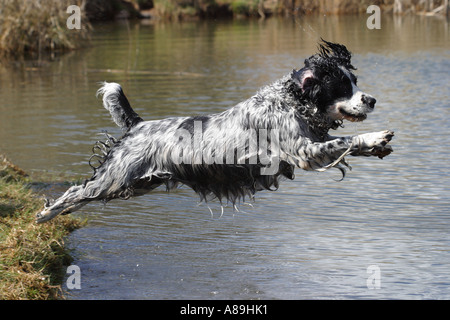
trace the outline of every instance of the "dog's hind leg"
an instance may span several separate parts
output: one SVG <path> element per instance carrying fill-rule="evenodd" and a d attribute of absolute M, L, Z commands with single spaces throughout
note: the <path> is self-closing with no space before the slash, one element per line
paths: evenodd
<path fill-rule="evenodd" d="M 95 177 L 81 185 L 73 186 L 68 189 L 62 196 L 55 200 L 47 200 L 43 209 L 36 217 L 36 222 L 40 223 L 48 221 L 54 218 L 58 215 L 68 214 L 76 211 L 90 202 L 96 200 L 103 200 L 107 201 L 116 198 L 121 197 L 125 198 L 126 190 L 121 189 L 114 181 L 109 181 L 105 179 L 105 175 Z"/>
<path fill-rule="evenodd" d="M 40 223 L 48 221 L 61 214 L 68 214 L 76 211 L 93 200 L 105 200 L 105 201 L 120 197 L 125 197 L 126 189 L 122 188 L 121 187 L 120 183 L 111 178 L 109 174 L 104 174 L 100 175 L 94 175 L 92 178 L 81 185 L 73 186 L 66 191 L 61 197 L 53 201 L 46 201 L 44 208 L 36 217 L 36 222 Z M 102 172 L 107 172 L 109 171 L 102 170 Z"/>
<path fill-rule="evenodd" d="M 53 201 L 47 201 L 43 209 L 36 217 L 36 222 L 40 223 L 48 221 L 60 214 L 62 215 L 74 212 L 90 202 L 95 200 L 106 201 L 118 198 L 127 199 L 132 196 L 137 196 L 142 195 L 154 189 L 163 183 L 163 177 L 154 176 L 140 177 L 133 179 L 126 179 L 116 162 L 112 161 L 108 161 L 99 168 L 91 179 L 86 181 L 84 184 L 71 187 L 59 198 Z M 127 173 L 127 170 L 122 171 Z"/>
<path fill-rule="evenodd" d="M 84 185 L 76 185 L 78 186 L 73 186 L 66 191 L 63 196 L 53 201 L 47 200 L 43 210 L 36 215 L 36 222 L 40 223 L 48 221 L 60 214 L 67 214 L 75 211 L 79 209 L 94 199 L 85 198 L 83 195 L 84 191 Z"/>

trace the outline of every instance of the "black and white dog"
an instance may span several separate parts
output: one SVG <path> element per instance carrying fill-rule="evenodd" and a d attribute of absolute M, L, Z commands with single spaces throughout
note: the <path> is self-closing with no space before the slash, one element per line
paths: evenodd
<path fill-rule="evenodd" d="M 37 216 L 37 222 L 45 222 L 60 214 L 67 214 L 75 211 L 93 200 L 108 201 L 112 199 L 142 195 L 164 184 L 169 191 L 180 184 L 188 185 L 205 201 L 212 198 L 225 199 L 233 205 L 247 197 L 252 198 L 257 191 L 277 189 L 281 178 L 293 179 L 295 166 L 303 169 L 321 171 L 335 166 L 345 173 L 345 156 L 377 156 L 381 159 L 393 151 L 388 144 L 394 133 L 388 130 L 345 137 L 334 137 L 328 134 L 329 129 L 337 129 L 344 120 L 361 121 L 374 109 L 376 99 L 358 89 L 356 76 L 352 73 L 351 54 L 345 46 L 321 40 L 318 53 L 305 60 L 304 67 L 263 88 L 252 97 L 219 114 L 190 117 L 179 117 L 153 121 L 143 121 L 132 109 L 120 86 L 115 83 L 104 83 L 97 93 L 103 95 L 103 105 L 111 114 L 114 121 L 125 133 L 118 141 L 107 134 L 106 142 L 97 142 L 95 159 L 99 160 L 99 165 L 95 167 L 93 176 L 83 184 L 71 187 L 58 200 L 47 200 L 45 207 Z"/>

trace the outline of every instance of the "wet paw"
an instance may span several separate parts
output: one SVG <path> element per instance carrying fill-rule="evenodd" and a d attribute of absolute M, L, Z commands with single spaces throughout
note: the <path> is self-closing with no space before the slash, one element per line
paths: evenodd
<path fill-rule="evenodd" d="M 382 148 L 386 146 L 391 140 L 394 135 L 394 132 L 387 130 L 384 131 L 371 133 L 364 135 L 364 143 L 365 143 L 367 147 L 378 148 Z"/>
<path fill-rule="evenodd" d="M 36 223 L 42 223 L 48 221 L 53 218 L 50 213 L 52 213 L 46 209 L 43 209 L 42 211 L 36 214 Z"/>
<path fill-rule="evenodd" d="M 357 150 L 351 154 L 357 155 L 372 156 L 376 156 L 381 159 L 386 156 L 393 152 L 392 147 L 388 144 L 392 139 L 394 135 L 394 131 L 386 130 L 385 131 L 369 133 L 364 134 L 357 136 Z"/>
<path fill-rule="evenodd" d="M 385 145 L 385 146 L 381 148 L 375 147 L 374 148 L 371 155 L 376 156 L 377 156 L 381 159 L 382 159 L 386 156 L 393 152 L 393 150 L 391 146 L 389 145 Z"/>

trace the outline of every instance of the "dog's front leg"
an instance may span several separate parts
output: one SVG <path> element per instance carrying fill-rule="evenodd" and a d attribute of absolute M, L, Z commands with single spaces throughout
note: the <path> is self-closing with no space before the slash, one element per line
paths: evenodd
<path fill-rule="evenodd" d="M 330 139 L 324 142 L 313 142 L 309 140 L 303 142 L 301 146 L 297 151 L 297 166 L 305 170 L 311 171 L 315 170 L 319 171 L 324 170 L 335 165 L 349 152 L 349 148 L 351 148 L 352 142 L 352 137 L 330 137 Z"/>
<path fill-rule="evenodd" d="M 323 170 L 334 166 L 341 162 L 347 154 L 355 156 L 377 156 L 381 158 L 390 154 L 393 150 L 387 143 L 393 138 L 394 132 L 386 131 L 362 134 L 362 135 L 343 137 L 328 137 L 327 141 L 319 142 L 304 141 L 297 152 L 298 166 L 305 170 Z"/>

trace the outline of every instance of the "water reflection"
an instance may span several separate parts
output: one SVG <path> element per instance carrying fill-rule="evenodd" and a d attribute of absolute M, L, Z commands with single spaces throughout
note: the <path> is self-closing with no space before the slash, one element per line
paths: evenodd
<path fill-rule="evenodd" d="M 196 206 L 196 196 L 186 188 L 167 195 L 162 189 L 142 198 L 87 206 L 78 214 L 89 218 L 88 226 L 72 234 L 68 240 L 82 273 L 82 290 L 67 292 L 70 298 L 201 299 L 400 298 L 449 298 L 449 225 L 450 201 L 447 190 L 449 185 L 448 117 L 450 54 L 448 23 L 439 19 L 420 17 L 383 17 L 381 30 L 367 30 L 364 16 L 329 17 L 321 16 L 290 20 L 205 22 L 149 25 L 131 24 L 97 25 L 92 48 L 60 57 L 37 68 L 4 68 L 0 73 L 2 103 L 0 107 L 0 149 L 27 171 L 61 173 L 74 179 L 90 176 L 87 161 L 93 143 L 102 129 L 116 135 L 120 134 L 95 96 L 98 81 L 116 81 L 122 84 L 134 108 L 145 119 L 218 112 L 250 96 L 260 87 L 289 72 L 315 51 L 318 37 L 346 44 L 353 51 L 361 88 L 378 98 L 377 109 L 364 123 L 348 124 L 339 134 L 354 134 L 389 128 L 395 130 L 394 153 L 384 160 L 348 158 L 354 169 L 341 183 L 338 170 L 319 174 L 297 171 L 295 181 L 286 181 L 276 193 L 261 192 L 252 207 L 243 205 L 240 213 L 227 208 L 221 218 L 219 205 L 212 203 L 213 217 L 205 205 Z M 368 265 L 379 265 L 381 272 L 381 290 L 369 290 L 366 285 Z M 57 186 L 49 192 L 58 195 L 65 189 Z"/>

